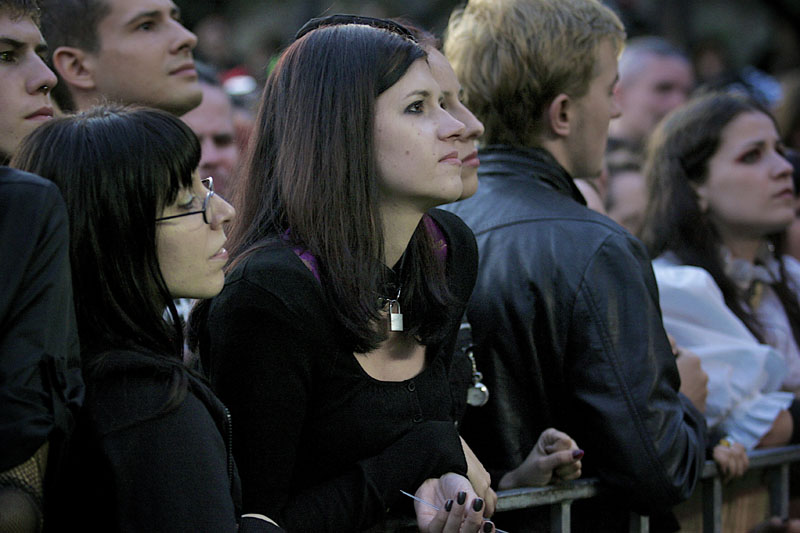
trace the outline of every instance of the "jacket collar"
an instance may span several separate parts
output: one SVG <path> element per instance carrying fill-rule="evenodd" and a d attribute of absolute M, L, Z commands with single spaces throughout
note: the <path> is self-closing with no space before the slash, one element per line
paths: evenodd
<path fill-rule="evenodd" d="M 569 197 L 586 206 L 586 201 L 574 182 L 572 177 L 549 152 L 541 148 L 533 148 L 517 147 L 506 145 L 488 145 L 480 149 L 479 156 L 481 163 L 481 174 L 492 175 L 496 174 L 494 170 L 500 168 L 510 175 L 525 176 L 537 181 L 554 190 Z"/>

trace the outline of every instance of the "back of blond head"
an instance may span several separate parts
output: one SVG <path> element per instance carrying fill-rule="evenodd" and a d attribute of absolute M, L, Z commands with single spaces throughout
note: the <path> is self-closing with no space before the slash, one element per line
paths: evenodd
<path fill-rule="evenodd" d="M 444 50 L 463 86 L 466 103 L 485 125 L 484 144 L 535 145 L 543 130 L 542 114 L 551 101 L 561 92 L 577 99 L 585 94 L 594 76 L 598 45 L 608 39 L 619 52 L 625 39 L 624 26 L 613 12 L 596 0 L 469 0 L 466 6 L 455 11 L 450 18 Z"/>

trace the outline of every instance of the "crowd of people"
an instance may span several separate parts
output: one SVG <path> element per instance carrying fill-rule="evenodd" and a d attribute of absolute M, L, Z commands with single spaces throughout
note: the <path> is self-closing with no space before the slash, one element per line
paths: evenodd
<path fill-rule="evenodd" d="M 496 524 L 515 532 L 548 530 L 548 515 L 534 508 L 495 515 L 498 491 L 596 476 L 606 490 L 572 507 L 575 531 L 626 531 L 632 511 L 650 516 L 653 531 L 679 530 L 671 509 L 695 491 L 705 460 L 712 457 L 727 480 L 748 469 L 748 450 L 800 443 L 800 264 L 791 254 L 798 171 L 767 101 L 748 91 L 696 88 L 690 62 L 682 51 L 657 36 L 629 40 L 617 14 L 597 0 L 470 0 L 452 14 L 443 41 L 409 21 L 335 14 L 307 21 L 275 61 L 254 114 L 242 123 L 215 74 L 192 60 L 197 41 L 171 0 L 0 0 L 0 248 L 0 531 L 381 531 L 394 518 L 413 520 L 422 532 L 494 532 Z"/>

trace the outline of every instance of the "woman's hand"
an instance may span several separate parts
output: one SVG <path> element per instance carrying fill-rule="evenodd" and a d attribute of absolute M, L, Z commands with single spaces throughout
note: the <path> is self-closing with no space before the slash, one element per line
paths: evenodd
<path fill-rule="evenodd" d="M 502 490 L 526 486 L 543 486 L 554 480 L 563 481 L 577 479 L 581 474 L 581 459 L 584 452 L 578 448 L 576 443 L 568 435 L 550 427 L 541 434 L 534 448 L 520 466 L 504 475 L 497 487 Z"/>
<path fill-rule="evenodd" d="M 460 533 L 495 532 L 493 523 L 484 519 L 485 503 L 475 492 L 468 479 L 463 476 L 453 473 L 449 473 L 437 478 L 432 478 L 425 481 L 418 489 L 414 495 L 439 508 L 438 511 L 427 505 L 418 501 L 414 503 L 419 530 L 423 533 Z"/>
<path fill-rule="evenodd" d="M 737 477 L 741 477 L 745 472 L 749 466 L 749 461 L 746 450 L 743 445 L 737 443 L 733 443 L 729 446 L 720 443 L 713 448 L 713 458 L 722 474 L 725 482 Z"/>
<path fill-rule="evenodd" d="M 496 508 L 497 496 L 495 492 L 491 487 L 491 477 L 471 449 L 467 444 L 462 437 L 461 440 L 462 448 L 466 458 L 468 467 L 467 476 L 476 494 L 485 501 L 484 516 L 489 517 L 493 515 Z"/>
<path fill-rule="evenodd" d="M 793 431 L 793 420 L 788 410 L 781 410 L 773 423 L 769 431 L 764 435 L 756 446 L 756 448 L 761 448 L 781 446 L 785 446 L 790 442 Z"/>

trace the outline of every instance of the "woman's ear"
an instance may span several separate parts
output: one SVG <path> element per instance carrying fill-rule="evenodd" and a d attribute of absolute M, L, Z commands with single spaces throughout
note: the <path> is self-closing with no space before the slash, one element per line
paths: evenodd
<path fill-rule="evenodd" d="M 706 214 L 709 208 L 708 192 L 708 188 L 706 184 L 701 184 L 701 185 L 690 183 L 690 185 L 694 191 L 697 198 L 698 207 L 702 214 Z"/>

